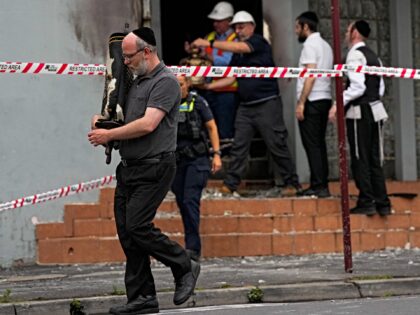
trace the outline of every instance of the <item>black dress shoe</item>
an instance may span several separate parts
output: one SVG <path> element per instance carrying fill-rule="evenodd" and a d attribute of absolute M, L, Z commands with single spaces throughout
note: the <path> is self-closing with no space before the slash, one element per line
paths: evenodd
<path fill-rule="evenodd" d="M 127 315 L 142 314 L 146 314 L 159 313 L 158 301 L 155 295 L 144 296 L 140 295 L 138 298 L 123 306 L 111 307 L 109 311 L 110 314 L 119 315 Z"/>
<path fill-rule="evenodd" d="M 366 206 L 364 207 L 358 206 L 355 207 L 350 209 L 350 214 L 360 214 L 370 216 L 374 216 L 372 215 L 376 214 L 376 208 L 373 206 Z"/>
<path fill-rule="evenodd" d="M 184 303 L 190 298 L 194 291 L 195 287 L 200 271 L 200 264 L 191 259 L 191 271 L 187 273 L 179 279 L 174 280 L 176 285 L 175 290 L 173 301 L 175 305 L 179 305 Z"/>
<path fill-rule="evenodd" d="M 376 209 L 380 216 L 384 216 L 391 215 L 391 208 L 390 206 L 386 206 L 378 207 L 378 205 Z"/>

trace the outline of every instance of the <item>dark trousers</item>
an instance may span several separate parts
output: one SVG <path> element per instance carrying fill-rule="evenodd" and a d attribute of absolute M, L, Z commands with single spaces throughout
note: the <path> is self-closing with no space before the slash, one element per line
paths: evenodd
<path fill-rule="evenodd" d="M 238 98 L 237 93 L 233 92 L 209 92 L 204 95 L 209 104 L 211 110 L 215 119 L 218 130 L 219 138 L 222 139 L 229 139 L 234 137 L 234 125 L 236 112 L 238 104 Z"/>
<path fill-rule="evenodd" d="M 224 181 L 225 185 L 232 190 L 236 190 L 240 183 L 242 174 L 244 173 L 246 166 L 246 160 L 248 156 L 252 139 L 257 130 L 259 131 L 269 151 L 276 166 L 286 185 L 296 185 L 299 181 L 291 155 L 287 145 L 287 138 L 288 134 L 284 122 L 283 117 L 282 102 L 280 97 L 268 101 L 254 105 L 240 105 L 237 112 L 235 123 L 235 134 L 233 146 L 231 150 L 231 159 L 230 166 Z"/>
<path fill-rule="evenodd" d="M 120 163 L 117 168 L 116 174 L 117 178 L 117 186 L 115 192 L 114 210 L 117 230 L 121 245 L 127 258 L 125 276 L 125 283 L 128 301 L 129 302 L 141 295 L 155 295 L 156 291 L 150 265 L 150 255 L 170 268 L 175 278 L 180 278 L 191 269 L 190 261 L 184 249 L 177 242 L 172 241 L 157 228 L 155 228 L 152 222 L 156 214 L 157 209 L 168 192 L 176 171 L 175 156 L 171 155 L 156 164 L 150 164 L 125 167 Z"/>
<path fill-rule="evenodd" d="M 317 189 L 328 188 L 328 176 L 329 172 L 328 165 L 327 147 L 325 138 L 328 120 L 328 115 L 332 104 L 331 100 L 323 99 L 325 100 L 309 101 L 305 102 L 304 116 L 304 120 L 299 122 L 299 128 L 303 145 L 307 155 L 310 171 L 310 188 Z"/>
<path fill-rule="evenodd" d="M 348 140 L 350 145 L 351 165 L 353 175 L 356 185 L 359 190 L 359 195 L 357 205 L 360 207 L 376 206 L 378 208 L 389 206 L 390 202 L 387 194 L 384 175 L 380 160 L 380 148 L 379 131 L 380 123 L 374 121 L 370 105 L 360 105 L 362 118 L 357 120 L 350 119 L 346 119 Z M 358 158 L 356 155 L 356 144 L 358 149 Z"/>
<path fill-rule="evenodd" d="M 190 161 L 180 161 L 177 166 L 177 170 L 175 178 L 172 185 L 172 190 L 176 197 L 177 204 L 181 213 L 184 229 L 185 248 L 189 249 L 201 254 L 201 243 L 199 230 L 200 220 L 200 203 L 202 192 L 206 185 L 210 172 L 209 161 L 207 157 L 200 157 Z"/>

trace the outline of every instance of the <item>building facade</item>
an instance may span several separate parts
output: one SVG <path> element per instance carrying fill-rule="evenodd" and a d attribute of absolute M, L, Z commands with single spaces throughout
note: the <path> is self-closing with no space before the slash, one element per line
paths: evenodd
<path fill-rule="evenodd" d="M 103 150 L 91 147 L 87 140 L 91 115 L 100 111 L 104 81 L 102 77 L 87 77 L 44 75 L 0 74 L 1 95 L 0 100 L 1 152 L 0 203 L 112 174 L 118 161 L 118 154 L 114 153 L 113 164 L 105 166 Z M 122 31 L 128 22 L 130 30 L 140 25 L 150 25 L 155 29 L 159 44 L 169 35 L 168 28 L 177 33 L 176 25 L 169 24 L 164 11 L 167 0 L 131 0 L 127 1 L 99 0 L 31 0 L 0 1 L 0 39 L 3 47 L 0 51 L 0 61 L 21 61 L 67 63 L 104 63 L 107 55 L 107 37 L 113 32 Z M 359 0 L 355 1 L 341 1 L 341 31 L 343 38 L 347 22 L 361 17 L 369 21 L 373 31 L 369 44 L 379 55 L 386 66 L 420 68 L 420 0 Z M 387 178 L 401 180 L 418 180 L 420 173 L 420 80 L 386 79 L 387 88 L 385 103 L 390 115 L 385 131 L 385 169 Z M 235 10 L 250 10 L 261 23 L 259 27 L 271 41 L 276 64 L 280 66 L 296 66 L 300 48 L 294 33 L 294 18 L 308 8 L 318 13 L 321 18 L 321 34 L 332 44 L 330 0 L 261 0 L 249 1 L 233 0 Z M 67 203 L 97 201 L 96 191 L 46 203 L 0 212 L 0 267 L 34 262 L 36 250 L 34 227 L 38 222 L 62 221 L 63 205 Z M 294 81 L 279 80 L 283 98 L 286 123 L 289 130 L 291 145 L 299 173 L 304 182 L 309 178 L 306 157 L 301 146 L 296 121 L 294 117 L 295 91 Z M 197 8 L 197 2 L 185 0 L 173 14 L 178 17 L 201 13 L 205 17 L 218 0 L 206 0 Z M 338 180 L 338 153 L 335 126 L 330 125 L 328 131 L 328 147 L 330 159 L 331 179 Z M 170 61 L 171 49 L 162 44 L 161 55 Z M 191 25 L 204 33 L 212 24 Z M 346 51 L 342 42 L 343 58 Z"/>

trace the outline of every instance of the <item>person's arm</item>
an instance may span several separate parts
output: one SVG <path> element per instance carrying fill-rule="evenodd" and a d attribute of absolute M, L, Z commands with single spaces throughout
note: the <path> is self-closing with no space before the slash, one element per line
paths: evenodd
<path fill-rule="evenodd" d="M 94 129 L 88 133 L 88 138 L 91 144 L 95 146 L 102 145 L 114 140 L 124 140 L 136 138 L 143 136 L 152 132 L 155 130 L 163 118 L 167 114 L 163 110 L 156 108 L 151 107 L 147 107 L 146 111 L 144 116 L 125 125 L 117 128 L 106 130 L 108 129 Z"/>
<path fill-rule="evenodd" d="M 306 78 L 304 82 L 303 88 L 299 98 L 297 102 L 296 109 L 296 115 L 297 119 L 301 121 L 304 120 L 304 113 L 305 103 L 307 100 L 311 92 L 316 79 L 314 78 Z M 305 68 L 315 69 L 317 65 L 315 64 L 304 64 Z"/>
<path fill-rule="evenodd" d="M 232 52 L 223 51 L 221 54 L 217 53 L 218 54 L 213 54 L 212 59 L 213 65 L 218 66 L 228 66 L 232 58 L 233 54 Z"/>
<path fill-rule="evenodd" d="M 211 170 L 213 174 L 221 169 L 222 163 L 220 154 L 220 146 L 218 132 L 216 124 L 214 119 L 211 119 L 205 123 L 206 128 L 207 128 L 210 141 L 211 144 L 214 152 L 215 152 L 213 157 Z"/>
<path fill-rule="evenodd" d="M 328 118 L 329 121 L 333 123 L 335 123 L 336 119 L 336 112 L 337 110 L 336 103 L 335 101 L 329 111 Z"/>
<path fill-rule="evenodd" d="M 215 40 L 213 43 L 213 48 L 222 49 L 220 50 L 229 51 L 235 53 L 251 53 L 252 51 L 251 47 L 246 43 L 244 42 L 235 42 L 221 41 Z M 199 39 L 194 40 L 192 44 L 193 46 L 200 47 L 210 47 L 210 41 L 202 38 L 197 38 Z"/>
<path fill-rule="evenodd" d="M 233 77 L 227 77 L 219 80 L 215 80 L 210 83 L 204 84 L 198 88 L 202 89 L 207 90 L 212 90 L 221 88 L 232 85 L 235 81 L 236 79 Z"/>
<path fill-rule="evenodd" d="M 343 93 L 343 101 L 345 106 L 351 101 L 356 99 L 363 95 L 366 89 L 365 80 L 365 76 L 363 73 L 359 73 L 351 71 L 347 73 L 350 84 L 349 86 Z M 357 50 L 349 51 L 349 55 L 347 58 L 346 63 L 350 65 L 355 66 L 366 65 L 366 59 L 363 54 L 363 53 Z"/>
<path fill-rule="evenodd" d="M 379 94 L 381 98 L 384 96 L 385 92 L 385 83 L 383 77 L 384 76 L 380 76 L 380 85 Z M 383 68 L 383 64 L 381 60 L 379 60 L 381 68 L 382 66 Z"/>

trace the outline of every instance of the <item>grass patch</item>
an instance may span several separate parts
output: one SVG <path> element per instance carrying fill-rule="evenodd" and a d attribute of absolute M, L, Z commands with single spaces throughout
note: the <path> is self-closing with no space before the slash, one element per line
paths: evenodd
<path fill-rule="evenodd" d="M 355 281 L 372 280 L 383 280 L 392 279 L 394 278 L 390 275 L 368 275 L 364 276 L 356 276 L 348 279 L 351 281 Z"/>
<path fill-rule="evenodd" d="M 84 307 L 80 301 L 76 299 L 72 299 L 74 300 L 70 303 L 70 315 L 85 315 L 87 314 L 83 311 Z"/>
<path fill-rule="evenodd" d="M 257 286 L 257 287 L 252 288 L 247 294 L 248 301 L 251 303 L 259 303 L 263 301 L 263 297 L 264 293 L 262 289 Z"/>
<path fill-rule="evenodd" d="M 159 292 L 174 292 L 174 289 L 170 288 L 162 288 L 164 289 L 160 289 Z"/>
<path fill-rule="evenodd" d="M 6 289 L 0 297 L 0 303 L 10 303 L 11 301 L 11 291 L 10 289 Z"/>
<path fill-rule="evenodd" d="M 116 295 L 120 296 L 121 295 L 125 295 L 126 293 L 126 291 L 122 289 L 121 289 L 114 285 L 113 288 L 113 292 L 112 290 L 111 295 Z"/>
<path fill-rule="evenodd" d="M 390 297 L 394 296 L 394 293 L 390 291 L 388 291 L 384 293 L 383 297 Z"/>

